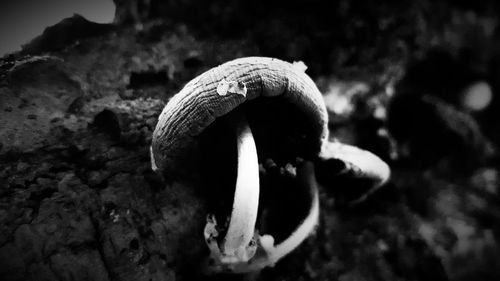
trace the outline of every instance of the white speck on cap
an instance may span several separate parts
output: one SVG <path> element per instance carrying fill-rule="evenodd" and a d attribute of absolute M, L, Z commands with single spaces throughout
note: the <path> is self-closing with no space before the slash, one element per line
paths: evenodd
<path fill-rule="evenodd" d="M 228 93 L 232 93 L 241 95 L 246 98 L 247 88 L 245 84 L 245 83 L 234 81 L 228 81 L 224 79 L 222 79 L 219 83 L 216 90 L 217 92 L 220 96 L 224 96 L 228 94 Z"/>

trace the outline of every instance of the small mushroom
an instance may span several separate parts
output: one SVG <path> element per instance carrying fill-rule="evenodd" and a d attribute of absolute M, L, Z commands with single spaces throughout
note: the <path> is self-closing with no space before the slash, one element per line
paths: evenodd
<path fill-rule="evenodd" d="M 390 169 L 388 165 L 376 155 L 370 152 L 351 145 L 338 142 L 325 142 L 322 150 L 315 164 L 315 169 L 319 183 L 332 193 L 338 195 L 339 199 L 346 201 L 346 205 L 351 206 L 364 200 L 379 187 L 388 181 L 390 174 Z M 329 188 L 329 187 L 349 185 L 349 190 L 341 190 Z"/>
<path fill-rule="evenodd" d="M 190 154 L 205 139 L 209 139 L 211 145 L 224 148 L 216 158 L 224 159 L 236 151 L 236 173 L 234 193 L 228 224 L 221 224 L 214 215 L 208 215 L 204 233 L 209 250 L 211 262 L 207 267 L 207 272 L 229 272 L 240 273 L 258 270 L 273 265 L 281 258 L 297 247 L 312 231 L 317 224 L 319 213 L 319 202 L 315 168 L 316 162 L 327 168 L 332 161 L 343 163 L 343 170 L 337 170 L 337 174 L 348 174 L 356 178 L 369 179 L 373 186 L 379 186 L 389 178 L 389 168 L 383 161 L 369 152 L 350 146 L 328 141 L 328 116 L 322 96 L 313 81 L 304 72 L 304 68 L 297 64 L 291 64 L 277 59 L 260 57 L 250 57 L 233 60 L 209 70 L 187 83 L 185 87 L 169 101 L 161 114 L 153 135 L 151 151 L 152 167 L 168 178 L 182 177 L 182 168 Z M 300 197 L 307 210 L 292 220 L 293 224 L 288 233 L 279 237 L 266 232 L 261 226 L 264 220 L 262 213 L 266 206 L 259 206 L 263 198 L 259 176 L 265 176 L 265 171 L 259 175 L 259 164 L 266 159 L 272 159 L 280 168 L 295 163 L 296 175 L 290 175 L 295 185 L 284 192 L 306 191 L 307 196 Z M 235 136 L 237 149 L 232 150 L 225 143 L 223 134 L 209 134 L 222 124 Z M 331 179 L 335 174 L 321 172 L 322 178 Z M 219 176 L 235 176 L 230 173 Z M 274 186 L 261 186 L 266 189 Z"/>

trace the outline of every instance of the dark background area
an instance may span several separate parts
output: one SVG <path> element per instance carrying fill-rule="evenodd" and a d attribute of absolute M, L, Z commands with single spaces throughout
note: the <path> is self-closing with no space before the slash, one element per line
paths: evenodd
<path fill-rule="evenodd" d="M 203 277 L 209 279 L 307 280 L 500 280 L 500 260 L 499 129 L 500 49 L 499 4 L 495 1 L 265 1 L 115 0 L 116 10 L 113 23 L 97 23 L 79 15 L 70 15 L 23 45 L 21 49 L 0 58 L 0 280 L 189 280 L 200 277 L 196 267 L 208 252 L 202 238 L 206 206 L 197 182 L 164 183 L 150 168 L 149 149 L 151 135 L 163 106 L 185 83 L 207 69 L 237 57 L 257 55 L 304 62 L 310 75 L 323 93 L 329 111 L 331 135 L 340 140 L 374 152 L 391 165 L 392 180 L 359 204 L 348 204 L 349 184 L 321 188 L 321 218 L 317 230 L 306 242 L 272 268 L 250 276 Z M 8 42 L 31 18 L 3 17 L 0 42 Z M 15 9 L 30 9 L 28 4 L 0 7 L 4 14 Z M 59 7 L 56 2 L 35 8 L 55 12 Z"/>

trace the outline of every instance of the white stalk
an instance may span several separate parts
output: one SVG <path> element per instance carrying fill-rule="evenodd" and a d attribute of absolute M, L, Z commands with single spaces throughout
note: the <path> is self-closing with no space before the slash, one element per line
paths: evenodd
<path fill-rule="evenodd" d="M 261 236 L 260 241 L 263 247 L 268 253 L 267 265 L 272 265 L 299 246 L 310 234 L 317 224 L 319 216 L 319 199 L 318 190 L 315 177 L 313 164 L 310 162 L 305 162 L 301 168 L 297 170 L 297 179 L 303 182 L 304 185 L 309 187 L 312 194 L 312 204 L 308 214 L 304 220 L 289 237 L 276 246 L 273 246 L 275 240 L 269 235 L 265 235 Z"/>
<path fill-rule="evenodd" d="M 238 161 L 237 166 L 237 175 L 233 207 L 229 225 L 221 250 L 222 254 L 231 257 L 235 257 L 237 261 L 246 261 L 252 258 L 253 254 L 246 251 L 254 235 L 255 227 L 257 217 L 259 198 L 259 169 L 257 153 L 255 142 L 249 125 L 245 117 L 241 115 L 237 115 L 233 124 L 236 135 Z"/>

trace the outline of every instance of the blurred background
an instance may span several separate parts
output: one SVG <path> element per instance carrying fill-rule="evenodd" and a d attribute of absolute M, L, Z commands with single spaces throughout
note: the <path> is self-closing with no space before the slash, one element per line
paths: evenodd
<path fill-rule="evenodd" d="M 392 181 L 357 204 L 349 203 L 348 185 L 321 190 L 322 214 L 317 232 L 296 251 L 273 268 L 248 278 L 267 280 L 500 280 L 500 215 L 499 164 L 500 130 L 496 127 L 500 116 L 500 4 L 495 1 L 389 1 L 306 0 L 204 1 L 178 0 L 38 1 L 10 0 L 0 3 L 0 240 L 0 280 L 188 280 L 196 275 L 196 265 L 206 249 L 199 237 L 199 222 L 204 222 L 204 210 L 198 193 L 180 184 L 165 185 L 149 168 L 149 146 L 156 119 L 166 102 L 188 81 L 209 68 L 238 57 L 257 55 L 304 62 L 310 75 L 323 93 L 330 118 L 332 137 L 374 152 L 392 166 Z"/>

